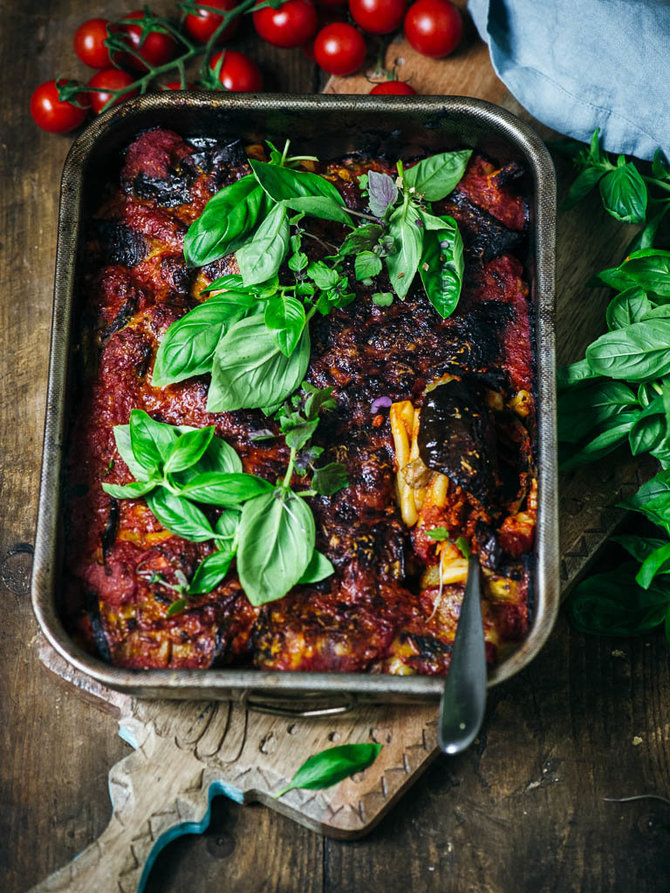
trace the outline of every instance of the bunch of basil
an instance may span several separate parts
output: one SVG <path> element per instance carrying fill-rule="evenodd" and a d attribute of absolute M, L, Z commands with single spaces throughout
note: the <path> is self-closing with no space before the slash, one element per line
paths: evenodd
<path fill-rule="evenodd" d="M 615 291 L 606 312 L 608 331 L 588 346 L 584 359 L 559 371 L 559 444 L 563 470 L 594 461 L 626 443 L 633 454 L 651 453 L 664 469 L 621 506 L 645 515 L 665 536 L 651 537 L 624 535 L 612 538 L 634 558 L 613 572 L 594 575 L 578 585 L 567 605 L 573 623 L 582 631 L 611 635 L 632 635 L 646 632 L 664 623 L 670 641 L 670 500 L 670 396 L 670 251 L 653 247 L 670 206 L 670 170 L 657 151 L 650 176 L 640 173 L 634 163 L 620 156 L 615 166 L 602 151 L 595 131 L 588 151 L 581 150 L 571 153 L 582 170 L 570 190 L 564 207 L 570 207 L 598 183 L 604 208 L 619 221 L 643 224 L 621 265 L 600 272 L 594 282 L 610 285 Z"/>
<path fill-rule="evenodd" d="M 171 326 L 159 348 L 151 381 L 162 387 L 197 374 L 212 373 L 207 409 L 212 412 L 258 407 L 270 415 L 298 386 L 306 373 L 310 352 L 309 321 L 316 311 L 325 315 L 355 299 L 343 268 L 345 259 L 353 255 L 355 278 L 371 285 L 385 264 L 395 295 L 404 299 L 418 271 L 430 301 L 441 316 L 448 316 L 456 307 L 463 280 L 463 244 L 454 219 L 432 214 L 430 202 L 446 197 L 461 179 L 471 154 L 469 150 L 434 155 L 402 172 L 397 185 L 390 176 L 373 171 L 363 179 L 371 214 L 363 214 L 346 208 L 340 194 L 327 178 L 289 166 L 297 161 L 273 150 L 270 163 L 250 160 L 252 172 L 216 194 L 186 234 L 184 249 L 188 265 L 203 265 L 234 252 L 241 273 L 219 278 L 207 289 L 218 293 Z M 311 215 L 351 227 L 339 246 L 326 243 L 303 228 L 303 218 Z M 333 253 L 311 264 L 302 248 L 303 237 L 315 238 Z M 381 306 L 393 302 L 393 292 L 375 292 L 372 299 Z M 352 215 L 372 221 L 354 227 Z M 280 268 L 284 280 L 290 272 L 293 282 L 279 281 Z"/>

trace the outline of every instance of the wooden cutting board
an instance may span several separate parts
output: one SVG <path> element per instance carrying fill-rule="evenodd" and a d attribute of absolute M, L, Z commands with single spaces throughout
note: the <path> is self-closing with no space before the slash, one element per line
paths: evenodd
<path fill-rule="evenodd" d="M 41 657 L 46 666 L 119 715 L 120 733 L 136 750 L 112 768 L 108 777 L 114 813 L 104 833 L 74 861 L 39 884 L 35 891 L 127 893 L 141 889 L 160 849 L 179 834 L 201 832 L 208 825 L 210 798 L 220 792 L 241 803 L 259 801 L 326 836 L 356 838 L 369 831 L 439 753 L 436 743 L 437 706 L 366 708 L 341 718 L 287 719 L 249 712 L 237 704 L 137 700 L 103 688 L 79 673 L 42 642 Z M 618 258 L 631 236 L 627 229 L 606 218 L 595 201 L 559 218 L 557 289 L 557 332 L 559 363 L 581 357 L 585 344 L 601 330 L 606 291 L 583 289 L 590 275 Z M 634 492 L 655 466 L 617 459 L 573 473 L 561 480 L 561 584 L 566 593 L 624 515 L 614 504 Z M 419 56 L 403 41 L 392 42 L 386 50 L 386 68 L 396 67 L 400 78 L 411 82 L 418 93 L 471 95 L 503 105 L 533 123 L 533 119 L 519 107 L 492 71 L 487 51 L 468 22 L 463 43 L 455 55 L 439 62 Z M 309 755 L 336 744 L 375 741 L 384 745 L 376 762 L 364 772 L 324 792 L 293 791 L 280 800 L 272 799 Z M 330 78 L 325 93 L 368 93 L 372 85 L 364 74 L 345 79 Z M 550 132 L 536 125 L 544 137 Z"/>

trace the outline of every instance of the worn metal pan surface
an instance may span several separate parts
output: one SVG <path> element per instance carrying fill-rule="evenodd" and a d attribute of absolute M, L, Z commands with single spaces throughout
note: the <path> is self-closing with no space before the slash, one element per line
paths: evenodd
<path fill-rule="evenodd" d="M 33 607 L 46 638 L 66 660 L 104 685 L 140 696 L 193 699 L 234 698 L 275 712 L 303 714 L 346 711 L 358 701 L 375 702 L 432 700 L 439 698 L 444 680 L 434 677 L 323 673 L 288 673 L 242 669 L 190 670 L 129 670 L 112 667 L 84 652 L 71 640 L 59 616 L 62 558 L 64 446 L 72 395 L 73 355 L 77 337 L 76 286 L 87 216 L 100 203 L 101 187 L 119 165 L 120 151 L 140 130 L 161 125 L 187 136 L 208 136 L 253 142 L 291 138 L 293 149 L 327 158 L 360 148 L 402 157 L 466 146 L 480 149 L 503 164 L 517 160 L 527 170 L 524 190 L 530 201 L 530 245 L 526 266 L 535 312 L 537 363 L 539 501 L 532 628 L 516 652 L 490 671 L 489 685 L 500 683 L 527 665 L 537 654 L 551 631 L 559 605 L 557 482 L 555 422 L 554 333 L 555 176 L 550 156 L 537 134 L 510 113 L 483 101 L 460 97 L 378 97 L 188 94 L 154 94 L 131 100 L 93 122 L 74 143 L 66 161 L 62 179 L 48 393 L 32 591 Z"/>

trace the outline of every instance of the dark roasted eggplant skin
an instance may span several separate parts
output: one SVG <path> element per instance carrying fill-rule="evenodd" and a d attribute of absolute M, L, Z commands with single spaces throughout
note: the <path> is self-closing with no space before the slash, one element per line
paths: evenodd
<path fill-rule="evenodd" d="M 324 450 L 320 461 L 341 461 L 347 466 L 350 485 L 332 497 L 311 498 L 317 529 L 317 547 L 331 558 L 336 573 L 314 586 L 298 586 L 285 597 L 260 609 L 249 605 L 233 569 L 218 588 L 189 602 L 187 610 L 167 618 L 178 572 L 189 578 L 213 546 L 185 541 L 163 530 L 142 500 L 122 500 L 112 506 L 100 483 L 126 483 L 132 478 L 114 446 L 113 425 L 127 424 L 132 407 L 143 408 L 161 422 L 198 427 L 210 425 L 239 452 L 245 471 L 274 481 L 285 471 L 288 451 L 281 437 L 264 443 L 253 441 L 254 432 L 278 426 L 258 410 L 207 414 L 208 377 L 201 376 L 162 389 L 153 387 L 150 374 L 157 347 L 167 328 L 202 299 L 201 286 L 234 267 L 234 258 L 224 258 L 201 270 L 187 270 L 182 251 L 185 230 L 219 189 L 250 171 L 240 143 L 222 145 L 213 140 L 186 141 L 170 130 L 145 131 L 128 147 L 121 175 L 92 222 L 83 318 L 97 336 L 99 353 L 83 381 L 69 438 L 67 557 L 68 625 L 78 639 L 109 662 L 129 668 L 202 668 L 233 665 L 292 671 L 412 672 L 443 675 L 447 672 L 462 588 L 444 586 L 442 610 L 434 612 L 436 593 L 421 591 L 419 579 L 436 545 L 429 539 L 418 552 L 415 533 L 402 524 L 395 493 L 396 463 L 388 411 L 371 412 L 378 397 L 412 401 L 426 419 L 444 412 L 437 393 L 424 395 L 427 384 L 449 373 L 468 382 L 467 405 L 482 411 L 482 430 L 462 428 L 459 443 L 482 472 L 468 477 L 461 468 L 459 488 L 478 494 L 468 501 L 458 488 L 450 513 L 479 542 L 483 563 L 492 568 L 504 561 L 490 524 L 491 494 L 498 473 L 485 445 L 489 436 L 479 389 L 490 388 L 508 397 L 531 385 L 532 355 L 527 289 L 515 247 L 523 242 L 526 216 L 523 197 L 489 161 L 475 154 L 453 199 L 467 245 L 465 286 L 457 310 L 448 320 L 436 315 L 417 278 L 405 300 L 384 308 L 372 304 L 370 287 L 352 281 L 358 295 L 351 305 L 311 322 L 312 354 L 306 378 L 317 387 L 333 386 L 337 404 L 318 427 L 314 442 Z M 384 159 L 353 156 L 319 166 L 352 207 L 367 210 L 357 178 L 371 168 L 394 174 L 395 165 Z M 524 635 L 526 605 L 496 605 L 495 627 L 502 643 Z M 315 231 L 328 240 L 329 224 L 314 220 Z M 311 260 L 321 257 L 319 243 L 309 239 Z"/>
<path fill-rule="evenodd" d="M 497 481 L 497 461 L 493 419 L 480 391 L 464 380 L 454 379 L 431 390 L 426 396 L 421 413 L 418 441 L 421 459 L 427 467 L 445 475 L 481 503 L 489 506 L 494 498 Z"/>

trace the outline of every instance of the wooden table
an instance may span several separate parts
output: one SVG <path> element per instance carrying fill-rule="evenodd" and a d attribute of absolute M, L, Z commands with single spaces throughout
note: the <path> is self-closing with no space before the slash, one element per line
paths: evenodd
<path fill-rule="evenodd" d="M 667 889 L 670 866 L 670 808 L 652 799 L 622 805 L 603 802 L 603 797 L 647 793 L 668 794 L 670 744 L 668 647 L 660 633 L 627 642 L 578 636 L 561 617 L 545 650 L 529 669 L 491 693 L 486 723 L 477 745 L 458 758 L 440 758 L 369 838 L 351 844 L 326 840 L 263 807 L 240 807 L 221 797 L 215 801 L 210 829 L 201 837 L 182 838 L 162 852 L 147 887 L 153 893 L 232 891 L 459 891 L 654 891 Z M 22 892 L 73 857 L 101 832 L 108 820 L 107 771 L 129 749 L 116 735 L 116 721 L 39 666 L 36 644 L 37 629 L 28 597 L 43 422 L 59 176 L 70 139 L 41 133 L 31 122 L 27 106 L 32 87 L 57 74 L 86 75 L 70 50 L 72 33 L 91 14 L 113 17 L 127 10 L 118 1 L 92 5 L 79 0 L 27 0 L 5 4 L 0 37 L 3 114 L 1 171 L 0 412 L 0 585 L 4 610 L 0 633 L 0 702 L 4 721 L 0 765 L 0 889 L 6 893 Z M 564 319 L 558 333 L 560 360 L 577 358 L 601 319 L 605 293 L 585 290 L 574 260 L 587 254 L 592 271 L 615 261 L 629 236 L 592 206 L 587 210 L 599 227 L 585 232 L 578 210 L 559 218 L 559 302 L 571 300 L 575 315 Z M 324 86 L 317 71 L 301 53 L 266 49 L 255 52 L 271 83 L 289 91 L 312 91 Z M 482 54 L 460 93 L 491 77 Z M 500 86 L 501 103 L 516 109 L 514 102 Z"/>

